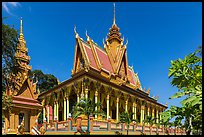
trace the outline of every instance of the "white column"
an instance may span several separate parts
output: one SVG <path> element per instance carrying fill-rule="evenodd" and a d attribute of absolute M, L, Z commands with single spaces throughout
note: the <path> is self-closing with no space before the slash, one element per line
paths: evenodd
<path fill-rule="evenodd" d="M 98 93 L 99 92 L 95 91 L 95 105 L 97 103 L 97 99 Z M 95 116 L 95 119 L 97 119 L 97 113 Z M 95 111 L 97 111 L 97 107 L 95 107 Z"/>
<path fill-rule="evenodd" d="M 53 108 L 54 113 L 54 117 L 53 121 L 54 121 L 56 116 L 57 116 L 56 111 L 56 102 L 54 102 L 54 110 Z"/>
<path fill-rule="evenodd" d="M 156 107 L 156 123 L 159 123 L 158 114 L 158 109 Z"/>
<path fill-rule="evenodd" d="M 79 103 L 79 94 L 77 94 L 77 103 Z"/>
<path fill-rule="evenodd" d="M 133 118 L 131 119 L 135 119 L 135 113 L 134 115 L 135 112 L 135 108 L 134 110 L 135 106 L 135 104 L 134 102 L 132 108 Z"/>
<path fill-rule="evenodd" d="M 88 96 L 88 88 L 86 88 L 85 91 L 85 97 L 87 100 Z"/>
<path fill-rule="evenodd" d="M 59 120 L 59 114 L 58 116 L 59 111 L 58 100 L 56 103 L 56 112 L 57 120 Z"/>
<path fill-rule="evenodd" d="M 50 106 L 48 104 L 47 116 L 47 121 L 49 124 L 50 114 L 49 116 L 50 112 Z"/>
<path fill-rule="evenodd" d="M 67 118 L 69 118 L 69 97 L 66 98 L 67 102 Z"/>
<path fill-rule="evenodd" d="M 152 118 L 154 118 L 154 108 L 152 108 Z"/>
<path fill-rule="evenodd" d="M 107 95 L 107 120 L 109 116 L 109 95 Z"/>
<path fill-rule="evenodd" d="M 125 105 L 126 105 L 125 108 L 125 112 L 128 112 L 128 100 L 126 100 Z"/>
<path fill-rule="evenodd" d="M 137 111 L 136 108 L 137 110 L 137 105 L 135 101 L 135 118 L 137 121 Z"/>
<path fill-rule="evenodd" d="M 66 96 L 64 99 L 64 121 L 66 121 Z"/>
<path fill-rule="evenodd" d="M 116 119 L 118 122 L 119 118 L 119 98 L 117 98 L 116 111 Z"/>
<path fill-rule="evenodd" d="M 141 108 L 141 111 L 140 122 L 142 125 L 144 118 L 144 106 L 142 104 Z"/>
<path fill-rule="evenodd" d="M 150 113 L 150 107 L 148 105 L 147 108 L 148 106 L 147 111 L 147 115 L 150 116 L 149 111 Z M 148 121 L 148 125 L 149 127 L 149 123 Z"/>
<path fill-rule="evenodd" d="M 47 108 L 43 107 L 43 123 L 45 118 L 45 113 L 46 109 Z"/>

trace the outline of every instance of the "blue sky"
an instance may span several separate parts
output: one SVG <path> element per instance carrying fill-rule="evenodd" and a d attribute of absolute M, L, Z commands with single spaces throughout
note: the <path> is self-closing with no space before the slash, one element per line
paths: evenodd
<path fill-rule="evenodd" d="M 169 97 L 177 91 L 177 88 L 171 86 L 168 76 L 168 69 L 170 66 L 170 61 L 180 58 L 184 58 L 184 56 L 196 50 L 198 46 L 202 44 L 202 2 L 196 2 L 195 3 L 189 2 L 183 3 L 163 2 L 164 3 L 156 2 L 133 2 L 116 2 L 116 23 L 123 37 L 129 41 L 127 48 L 127 53 L 129 65 L 134 67 L 135 73 L 137 71 L 143 88 L 151 88 L 150 95 L 159 96 L 158 102 L 164 104 L 168 102 L 168 106 L 175 105 L 179 106 L 180 99 L 169 100 Z M 85 34 L 86 30 L 91 38 L 102 47 L 102 40 L 106 38 L 113 21 L 113 2 L 84 2 L 86 3 L 79 2 L 75 3 L 71 2 L 59 2 L 61 3 L 53 2 L 46 3 L 44 2 L 37 3 L 33 2 L 22 2 L 18 3 L 14 2 L 12 3 L 2 3 L 2 17 L 10 17 L 3 22 L 12 25 L 19 30 L 20 22 L 20 17 L 23 17 L 23 27 L 24 35 L 31 58 L 30 66 L 32 66 L 32 70 L 39 69 L 45 73 L 55 75 L 61 82 L 71 78 L 71 71 L 73 67 L 75 43 L 74 26 L 75 24 L 77 28 L 77 31 L 82 38 L 86 40 Z"/>

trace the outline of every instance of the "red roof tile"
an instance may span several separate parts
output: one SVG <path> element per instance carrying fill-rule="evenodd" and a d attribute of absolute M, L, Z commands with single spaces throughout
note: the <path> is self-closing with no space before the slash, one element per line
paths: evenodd
<path fill-rule="evenodd" d="M 21 104 L 33 106 L 43 106 L 37 103 L 27 102 L 23 101 L 13 100 L 13 103 L 16 104 Z"/>
<path fill-rule="evenodd" d="M 131 78 L 130 79 L 130 83 L 134 85 L 136 85 L 136 83 L 134 73 L 131 69 L 128 68 L 128 74 Z"/>
<path fill-rule="evenodd" d="M 98 55 L 100 63 L 101 63 L 103 69 L 107 70 L 109 74 L 110 71 L 113 72 L 112 69 L 112 67 L 109 59 L 107 54 L 103 51 L 97 47 L 95 47 L 97 55 Z"/>
<path fill-rule="evenodd" d="M 82 45 L 86 48 L 84 48 L 86 53 L 85 53 L 88 58 L 89 62 L 90 62 L 91 66 L 92 67 L 98 70 L 97 67 L 94 57 L 93 53 L 91 49 L 88 45 L 83 42 L 82 41 Z"/>
<path fill-rule="evenodd" d="M 98 47 L 97 45 L 93 44 L 94 47 L 96 51 L 96 53 L 99 59 L 100 64 L 102 65 L 102 69 L 109 73 L 110 72 L 114 73 L 113 72 L 113 71 L 110 61 L 106 52 L 106 51 L 103 50 Z M 81 40 L 81 43 L 85 50 L 85 53 L 91 65 L 91 67 L 97 70 L 99 70 L 96 64 L 96 61 L 94 57 L 93 52 L 90 46 L 85 42 Z M 128 74 L 130 77 L 130 82 L 132 85 L 136 85 L 136 81 L 134 72 L 129 67 L 128 70 Z M 119 51 L 121 55 L 121 53 L 123 51 Z"/>

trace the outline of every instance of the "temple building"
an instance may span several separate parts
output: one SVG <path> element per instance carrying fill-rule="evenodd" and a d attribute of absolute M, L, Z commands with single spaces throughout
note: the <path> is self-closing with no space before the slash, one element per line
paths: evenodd
<path fill-rule="evenodd" d="M 24 38 L 23 31 L 23 27 L 22 20 L 21 18 L 20 29 L 20 37 L 18 41 L 17 46 L 15 57 L 15 67 L 14 65 L 15 70 L 8 78 L 14 86 L 10 85 L 6 87 L 6 94 L 12 96 L 12 103 L 13 105 L 10 113 L 7 111 L 3 111 L 3 113 L 5 117 L 6 134 L 17 134 L 19 125 L 23 125 L 24 129 L 23 132 L 30 134 L 32 134 L 32 129 L 35 125 L 36 127 L 38 117 L 42 109 L 42 107 L 41 102 L 37 100 L 40 93 L 39 92 L 36 88 L 37 81 L 34 82 L 34 78 L 30 78 L 30 72 L 32 68 L 33 67 L 29 66 L 30 58 L 28 55 L 28 49 L 26 46 L 26 42 Z"/>
<path fill-rule="evenodd" d="M 76 31 L 76 26 L 74 29 L 76 41 L 75 50 L 74 60 L 71 78 L 61 83 L 57 86 L 50 90 L 40 94 L 39 99 L 41 99 L 43 103 L 43 119 L 46 119 L 48 123 L 52 123 L 54 120 L 61 121 L 66 121 L 71 113 L 73 106 L 76 102 L 79 102 L 81 97 L 89 98 L 96 102 L 100 102 L 103 104 L 101 106 L 94 109 L 102 109 L 106 114 L 106 121 L 109 117 L 112 121 L 118 121 L 121 112 L 134 112 L 132 119 L 137 119 L 141 125 L 145 117 L 150 115 L 157 118 L 157 123 L 160 117 L 160 113 L 164 111 L 168 106 L 157 102 L 158 97 L 150 97 L 150 88 L 147 90 L 143 89 L 137 73 L 135 73 L 133 67 L 128 66 L 127 50 L 127 46 L 128 42 L 124 42 L 124 38 L 121 38 L 120 28 L 116 25 L 115 11 L 114 7 L 114 12 L 113 23 L 109 30 L 108 36 L 104 42 L 103 40 L 103 48 L 94 42 L 86 32 L 86 40 L 83 40 Z M 103 119 L 100 115 L 94 115 L 94 120 L 99 121 Z"/>

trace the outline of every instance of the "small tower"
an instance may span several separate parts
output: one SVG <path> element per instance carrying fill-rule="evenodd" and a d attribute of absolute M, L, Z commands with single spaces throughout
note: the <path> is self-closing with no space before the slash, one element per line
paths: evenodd
<path fill-rule="evenodd" d="M 30 56 L 28 56 L 28 49 L 26 47 L 26 41 L 24 40 L 23 29 L 22 19 L 21 17 L 20 24 L 20 35 L 19 40 L 17 46 L 16 54 L 15 57 L 16 65 L 15 65 L 18 70 L 24 73 L 26 73 L 26 76 L 31 69 L 31 66 L 28 65 L 30 61 Z"/>
<path fill-rule="evenodd" d="M 23 82 L 28 78 L 29 73 L 31 69 L 31 66 L 28 65 L 30 61 L 30 56 L 28 56 L 28 49 L 26 47 L 26 42 L 24 38 L 23 31 L 23 22 L 21 17 L 20 24 L 20 36 L 18 40 L 16 52 L 15 57 L 15 71 L 13 75 L 15 75 L 15 81 L 16 85 L 15 86 L 15 90 L 20 90 L 20 86 L 21 88 Z"/>
<path fill-rule="evenodd" d="M 121 43 L 122 42 L 121 35 L 119 31 L 120 29 L 116 24 L 115 9 L 115 2 L 114 5 L 114 15 L 112 27 L 109 29 L 108 38 L 107 37 L 106 42 L 110 43 L 110 44 L 114 42 L 114 41 L 118 41 L 116 42 Z"/>
<path fill-rule="evenodd" d="M 11 77 L 13 88 L 10 89 L 12 90 L 7 91 L 7 94 L 12 96 L 12 102 L 13 106 L 12 107 L 11 112 L 4 112 L 5 118 L 6 135 L 7 134 L 16 134 L 19 129 L 18 127 L 19 123 L 22 119 L 21 114 L 24 116 L 22 124 L 24 125 L 24 131 L 28 133 L 32 134 L 32 128 L 34 127 L 36 119 L 37 119 L 39 115 L 42 110 L 42 104 L 41 106 L 39 99 L 38 101 L 39 92 L 39 88 L 36 93 L 37 82 L 38 80 L 34 83 L 32 81 L 29 77 L 29 73 L 31 70 L 31 66 L 29 66 L 30 58 L 28 55 L 28 50 L 26 47 L 26 41 L 24 40 L 23 29 L 22 19 L 21 17 L 20 24 L 20 36 L 18 40 L 16 52 L 15 57 L 15 62 L 14 64 L 15 72 L 12 73 L 12 79 Z"/>

